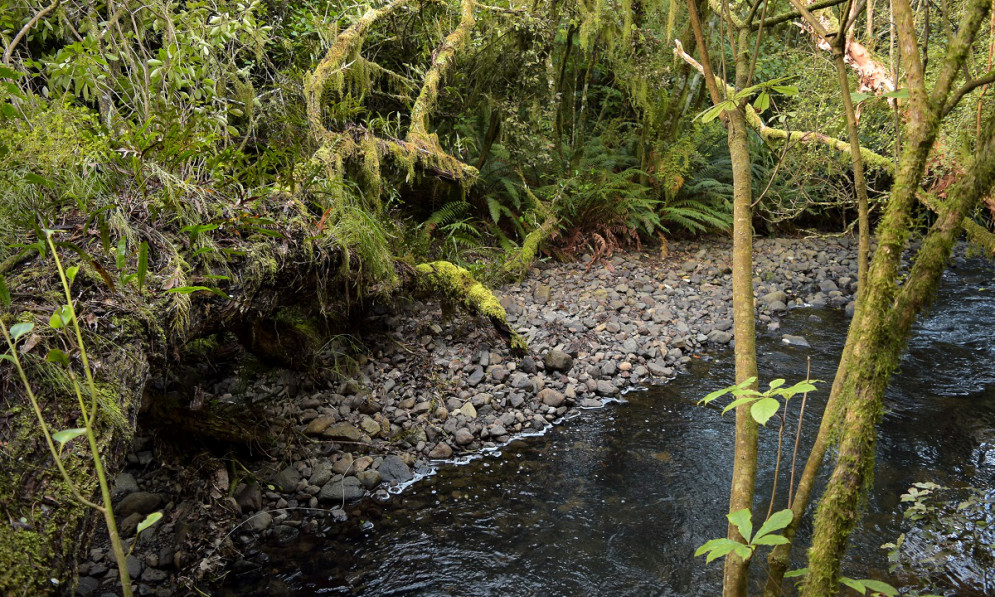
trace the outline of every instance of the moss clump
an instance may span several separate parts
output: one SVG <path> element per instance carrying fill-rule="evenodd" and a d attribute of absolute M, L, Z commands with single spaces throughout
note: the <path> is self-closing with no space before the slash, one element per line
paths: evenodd
<path fill-rule="evenodd" d="M 506 312 L 499 301 L 489 289 L 479 282 L 465 269 L 445 261 L 436 261 L 415 266 L 418 276 L 416 283 L 420 293 L 437 296 L 460 305 L 471 313 L 487 317 L 498 331 L 506 340 L 513 353 L 520 354 L 527 352 L 527 342 L 508 325 Z"/>
<path fill-rule="evenodd" d="M 15 528 L 9 524 L 3 524 L 0 528 L 0 571 L 0 595 L 38 595 L 47 594 L 53 591 L 53 586 L 44 573 L 52 568 L 53 555 L 46 548 L 47 543 L 37 531 Z M 19 521 L 16 524 L 26 524 Z"/>

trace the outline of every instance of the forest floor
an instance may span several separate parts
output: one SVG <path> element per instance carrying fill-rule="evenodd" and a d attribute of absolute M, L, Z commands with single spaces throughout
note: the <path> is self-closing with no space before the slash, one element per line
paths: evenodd
<path fill-rule="evenodd" d="M 393 311 L 374 306 L 357 335 L 335 341 L 352 349 L 350 356 L 340 355 L 316 374 L 268 368 L 249 358 L 231 364 L 216 358 L 159 383 L 160 389 L 234 407 L 245 416 L 270 422 L 277 440 L 264 449 L 235 451 L 196 443 L 178 434 L 140 428 L 127 467 L 114 484 L 120 530 L 128 537 L 148 512 L 162 510 L 163 521 L 141 533 L 127 564 L 141 595 L 191 594 L 195 587 L 208 587 L 220 577 L 266 564 L 259 542 L 290 543 L 302 533 L 320 536 L 326 526 L 354 515 L 351 505 L 364 496 L 384 501 L 432 465 L 502 444 L 519 434 L 539 431 L 576 408 L 599 407 L 629 387 L 666 382 L 700 354 L 729 345 L 732 340 L 730 240 L 719 238 L 670 243 L 668 254 L 623 253 L 601 263 L 539 264 L 523 282 L 496 290 L 513 326 L 529 340 L 529 355 L 516 360 L 488 323 L 436 305 L 414 302 Z M 851 309 L 856 283 L 856 240 L 847 237 L 756 239 L 754 280 L 759 330 L 778 331 L 780 313 L 807 304 Z M 99 595 L 116 589 L 116 570 L 99 528 L 88 561 L 80 563 L 77 595 Z M 785 336 L 785 342 L 804 343 L 803 337 Z"/>

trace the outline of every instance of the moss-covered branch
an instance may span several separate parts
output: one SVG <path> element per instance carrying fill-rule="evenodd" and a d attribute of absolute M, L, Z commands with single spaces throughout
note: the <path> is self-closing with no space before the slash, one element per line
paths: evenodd
<path fill-rule="evenodd" d="M 411 111 L 411 123 L 407 137 L 409 142 L 438 144 L 438 140 L 428 131 L 429 117 L 434 110 L 438 99 L 440 85 L 455 57 L 456 53 L 466 46 L 475 23 L 473 11 L 475 3 L 473 0 L 461 0 L 461 19 L 459 24 L 433 53 L 433 62 L 425 76 L 421 90 Z"/>
<path fill-rule="evenodd" d="M 323 123 L 321 105 L 321 100 L 325 87 L 332 79 L 340 89 L 344 80 L 344 72 L 347 67 L 346 62 L 351 58 L 356 58 L 369 28 L 378 20 L 389 15 L 408 4 L 411 0 L 393 0 L 382 8 L 370 8 L 353 24 L 337 36 L 335 41 L 315 68 L 305 79 L 305 95 L 308 117 L 313 132 L 319 142 L 325 142 L 327 131 Z"/>
<path fill-rule="evenodd" d="M 478 281 L 465 269 L 444 260 L 416 265 L 415 270 L 414 286 L 417 294 L 424 296 L 435 296 L 460 305 L 470 313 L 487 317 L 498 332 L 507 342 L 513 353 L 522 354 L 528 351 L 527 342 L 507 323 L 507 314 L 494 294 Z"/>
<path fill-rule="evenodd" d="M 436 136 L 427 132 L 428 117 L 435 105 L 438 94 L 438 86 L 456 51 L 464 46 L 474 23 L 471 0 L 466 0 L 460 25 L 439 49 L 412 112 L 412 125 L 406 140 L 379 137 L 365 128 L 353 126 L 344 131 L 332 131 L 326 128 L 323 121 L 322 98 L 327 85 L 334 84 L 341 94 L 346 72 L 354 63 L 364 63 L 359 53 L 368 30 L 379 20 L 404 7 L 411 0 L 394 0 L 381 8 L 367 10 L 358 20 L 340 34 L 321 60 L 305 79 L 305 91 L 308 119 L 313 136 L 321 145 L 310 160 L 324 167 L 328 179 L 340 179 L 346 176 L 346 166 L 350 161 L 358 163 L 373 194 L 378 194 L 380 187 L 380 166 L 383 159 L 392 158 L 413 177 L 416 164 L 442 178 L 466 182 L 476 180 L 477 170 L 445 152 L 441 147 Z"/>

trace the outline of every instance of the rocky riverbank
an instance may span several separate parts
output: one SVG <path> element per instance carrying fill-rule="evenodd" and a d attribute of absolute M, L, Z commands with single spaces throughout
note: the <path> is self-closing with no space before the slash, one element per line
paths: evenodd
<path fill-rule="evenodd" d="M 219 456 L 167 448 L 154 437 L 137 437 L 128 470 L 118 476 L 115 486 L 121 530 L 128 537 L 148 512 L 163 511 L 163 521 L 141 533 L 128 563 L 141 595 L 182 595 L 217 578 L 266 563 L 259 542 L 290 543 L 302 533 L 320 536 L 327 525 L 351 516 L 350 504 L 365 496 L 383 500 L 435 464 L 501 445 L 519 434 L 538 432 L 576 408 L 597 407 L 629 387 L 663 382 L 684 370 L 694 356 L 732 343 L 730 246 L 726 239 L 671 244 L 668 254 L 620 254 L 604 265 L 567 264 L 539 265 L 523 283 L 497 291 L 512 323 L 529 341 L 530 355 L 513 359 L 489 326 L 435 305 L 411 304 L 397 312 L 374 315 L 364 326 L 361 353 L 335 362 L 348 379 L 318 384 L 284 371 L 270 371 L 249 379 L 231 376 L 200 390 L 211 400 L 250 405 L 281 427 L 279 444 L 263 457 Z M 755 244 L 758 329 L 777 333 L 779 313 L 804 304 L 850 307 L 856 287 L 855 241 L 848 238 L 810 239 L 758 239 Z M 77 594 L 98 595 L 115 592 L 116 569 L 106 548 L 96 545 L 81 567 Z M 787 342 L 804 343 L 804 337 L 784 337 Z"/>

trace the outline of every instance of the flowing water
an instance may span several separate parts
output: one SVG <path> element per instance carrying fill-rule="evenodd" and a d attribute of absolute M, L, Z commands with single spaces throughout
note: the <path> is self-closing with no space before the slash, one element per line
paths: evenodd
<path fill-rule="evenodd" d="M 733 383 L 732 355 L 722 353 L 693 361 L 691 373 L 662 386 L 626 394 L 624 403 L 581 414 L 540 437 L 525 438 L 462 466 L 445 465 L 387 503 L 361 502 L 347 523 L 328 524 L 328 537 L 304 537 L 291 546 L 266 548 L 267 565 L 230 578 L 225 595 L 495 596 L 717 595 L 722 563 L 706 564 L 692 552 L 706 540 L 724 535 L 733 435 L 733 417 L 695 404 L 706 393 Z M 937 304 L 917 329 L 908 354 L 887 395 L 874 485 L 863 526 L 855 535 L 844 571 L 850 577 L 892 580 L 882 543 L 893 541 L 907 526 L 898 497 L 915 481 L 977 486 L 992 494 L 995 479 L 995 280 L 988 264 L 961 258 L 947 274 Z M 782 332 L 805 335 L 812 348 L 783 345 L 779 335 L 764 336 L 759 343 L 761 378 L 787 377 L 790 383 L 804 378 L 809 356 L 814 378 L 829 380 L 808 400 L 804 429 L 812 437 L 846 332 L 846 317 L 836 311 L 799 309 L 784 318 Z M 941 579 L 950 594 L 984 594 L 995 589 L 983 564 L 966 557 L 955 562 Z M 761 433 L 762 457 L 760 478 L 772 479 L 777 440 L 774 418 Z M 788 485 L 795 417 L 792 413 L 787 431 L 779 493 Z M 770 481 L 760 487 L 755 512 L 766 513 Z"/>

